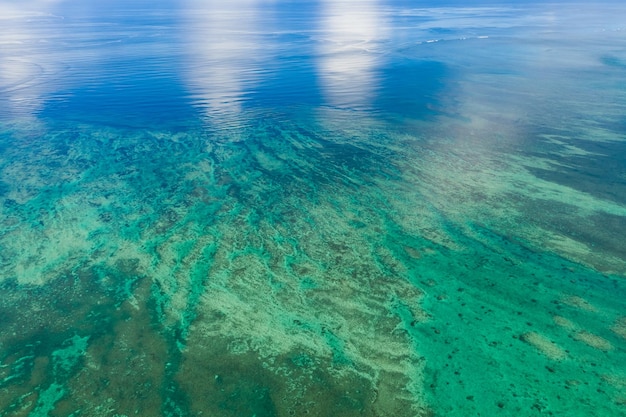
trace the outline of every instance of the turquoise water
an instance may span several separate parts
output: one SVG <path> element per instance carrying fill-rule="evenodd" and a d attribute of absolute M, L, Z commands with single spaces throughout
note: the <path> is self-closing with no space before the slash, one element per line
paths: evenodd
<path fill-rule="evenodd" d="M 34 1 L 0 2 L 0 416 L 379 416 L 626 416 L 626 30 L 623 4 L 433 5 L 394 1 L 272 2 L 260 1 L 86 4 Z"/>

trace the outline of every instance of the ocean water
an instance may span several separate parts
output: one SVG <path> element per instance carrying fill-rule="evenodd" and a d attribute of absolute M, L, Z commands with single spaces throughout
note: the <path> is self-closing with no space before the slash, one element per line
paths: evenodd
<path fill-rule="evenodd" d="M 0 9 L 0 416 L 338 417 L 471 416 L 626 416 L 626 21 L 626 5 L 618 3 L 480 4 L 387 0 L 111 2 L 3 0 Z"/>

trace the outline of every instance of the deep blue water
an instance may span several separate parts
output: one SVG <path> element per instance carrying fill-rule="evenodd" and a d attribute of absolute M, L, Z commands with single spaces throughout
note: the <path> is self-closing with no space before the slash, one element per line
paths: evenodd
<path fill-rule="evenodd" d="M 0 416 L 475 416 L 618 416 L 626 414 L 626 243 L 626 27 L 621 3 L 420 3 L 405 1 L 142 1 L 97 3 L 33 0 L 0 4 Z"/>

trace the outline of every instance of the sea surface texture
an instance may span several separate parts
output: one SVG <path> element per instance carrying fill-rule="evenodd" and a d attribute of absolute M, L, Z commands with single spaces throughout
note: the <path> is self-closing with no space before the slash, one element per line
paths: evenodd
<path fill-rule="evenodd" d="M 5 417 L 301 417 L 626 416 L 626 5 L 622 2 L 478 4 L 382 0 L 271 1 L 267 0 L 95 1 L 0 0 L 0 416 Z"/>

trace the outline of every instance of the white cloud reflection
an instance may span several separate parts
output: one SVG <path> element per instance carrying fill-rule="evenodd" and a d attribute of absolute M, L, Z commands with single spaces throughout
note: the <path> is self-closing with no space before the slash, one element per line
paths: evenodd
<path fill-rule="evenodd" d="M 365 0 L 357 2 L 345 0 L 323 0 L 321 22 L 322 38 L 319 43 L 317 68 L 322 92 L 328 104 L 332 106 L 347 108 L 369 108 L 379 87 L 379 69 L 381 65 L 382 43 L 387 36 L 387 25 L 378 0 Z"/>
<path fill-rule="evenodd" d="M 60 70 L 60 66 L 50 61 L 40 50 L 42 45 L 46 45 L 54 35 L 47 31 L 43 22 L 61 19 L 53 13 L 54 6 L 60 2 L 56 0 L 33 0 L 21 2 L 0 2 L 0 97 L 3 109 L 3 116 L 9 116 L 30 117 L 43 107 L 44 101 L 43 97 L 51 91 L 52 87 L 45 81 L 45 77 Z"/>
<path fill-rule="evenodd" d="M 185 79 L 195 104 L 203 109 L 213 123 L 222 124 L 238 123 L 243 103 L 253 87 L 259 82 L 263 68 L 263 62 L 267 60 L 269 46 L 262 37 L 268 18 L 267 0 L 231 0 L 227 2 L 219 0 L 188 0 L 183 10 L 188 60 L 185 64 Z"/>

